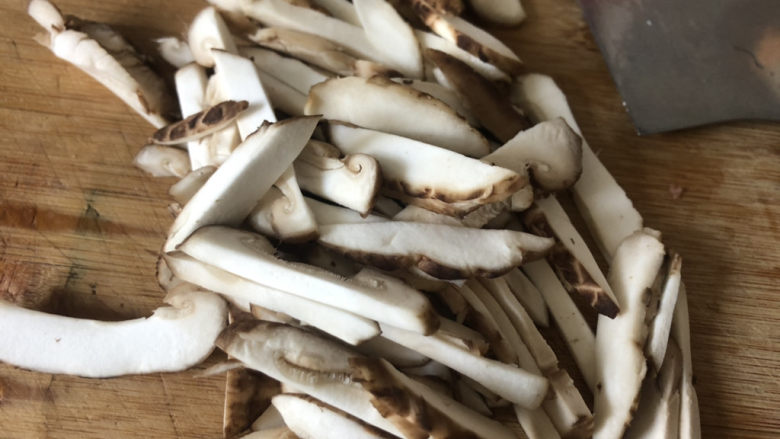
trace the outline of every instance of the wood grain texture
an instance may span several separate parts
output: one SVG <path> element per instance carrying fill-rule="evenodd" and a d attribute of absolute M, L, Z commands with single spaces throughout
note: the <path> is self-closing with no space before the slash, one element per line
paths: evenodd
<path fill-rule="evenodd" d="M 665 241 L 684 255 L 683 271 L 690 302 L 694 364 L 705 438 L 771 438 L 780 432 L 780 256 L 780 128 L 777 124 L 737 123 L 645 138 L 637 138 L 575 0 L 527 0 L 528 21 L 519 29 L 492 29 L 522 56 L 531 70 L 554 75 L 567 95 L 586 137 L 644 215 L 647 224 L 664 232 Z M 0 293 L 33 306 L 76 316 L 121 319 L 145 315 L 159 305 L 162 294 L 154 279 L 155 258 L 172 218 L 166 209 L 170 179 L 152 179 L 131 166 L 132 157 L 154 130 L 110 93 L 75 68 L 59 60 L 31 39 L 40 29 L 25 13 L 26 1 L 12 0 L 0 4 L 0 214 Z M 194 371 L 100 380 L 32 373 L 0 364 L 0 438 L 215 437 L 220 436 L 224 380 L 220 377 L 194 379 Z M 58 2 L 65 12 L 118 25 L 134 43 L 149 46 L 149 38 L 184 31 L 187 21 L 205 4 L 199 1 L 125 0 L 102 1 L 66 0 Z M 670 195 L 672 185 L 685 189 L 679 200 Z M 223 358 L 215 353 L 207 364 Z"/>

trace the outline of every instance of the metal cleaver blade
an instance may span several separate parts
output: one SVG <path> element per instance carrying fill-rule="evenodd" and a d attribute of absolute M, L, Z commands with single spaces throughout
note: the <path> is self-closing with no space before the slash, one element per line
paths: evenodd
<path fill-rule="evenodd" d="M 733 120 L 767 120 L 780 121 L 780 0 L 579 0 L 587 20 L 639 134 L 650 134 Z"/>

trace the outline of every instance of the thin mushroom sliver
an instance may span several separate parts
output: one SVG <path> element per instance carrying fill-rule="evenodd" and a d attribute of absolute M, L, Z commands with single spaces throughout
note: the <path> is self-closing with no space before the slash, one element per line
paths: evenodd
<path fill-rule="evenodd" d="M 171 145 L 193 141 L 211 134 L 221 129 L 230 124 L 237 118 L 240 113 L 248 107 L 248 102 L 244 100 L 240 101 L 228 100 L 215 105 L 200 112 L 194 114 L 180 121 L 168 125 L 158 130 L 152 135 L 151 140 L 154 144 Z"/>

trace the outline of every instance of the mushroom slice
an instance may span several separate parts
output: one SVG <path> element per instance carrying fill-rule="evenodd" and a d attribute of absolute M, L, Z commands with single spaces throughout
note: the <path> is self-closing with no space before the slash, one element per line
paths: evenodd
<path fill-rule="evenodd" d="M 472 280 L 459 289 L 465 300 L 477 311 L 492 321 L 493 331 L 500 340 L 505 340 L 509 350 L 508 354 L 497 351 L 495 352 L 504 363 L 517 364 L 524 369 L 531 373 L 539 375 L 541 371 L 535 362 L 530 352 L 513 326 L 507 315 L 498 303 L 480 283 Z M 557 431 L 550 418 L 541 406 L 531 410 L 515 403 L 515 409 L 518 420 L 526 433 L 532 439 L 554 438 L 559 436 Z"/>
<path fill-rule="evenodd" d="M 478 414 L 410 379 L 385 361 L 365 358 L 331 341 L 295 328 L 261 322 L 250 325 L 235 325 L 224 332 L 217 342 L 218 346 L 251 367 L 260 370 L 299 392 L 304 392 L 361 420 L 397 436 L 420 438 L 431 436 L 435 438 L 458 436 L 501 439 L 514 437 L 503 426 Z M 419 423 L 422 415 L 427 422 Z"/>
<path fill-rule="evenodd" d="M 407 348 L 396 343 L 384 337 L 378 336 L 355 347 L 357 351 L 368 357 L 385 359 L 395 366 L 404 369 L 421 367 L 430 362 L 429 358 L 418 352 Z"/>
<path fill-rule="evenodd" d="M 276 408 L 272 404 L 251 424 L 251 429 L 254 431 L 273 430 L 285 426 L 283 418 Z"/>
<path fill-rule="evenodd" d="M 257 47 L 241 47 L 240 52 L 242 55 L 252 60 L 259 69 L 289 85 L 301 93 L 307 95 L 311 87 L 330 78 L 330 77 L 300 61 L 295 59 L 282 56 L 273 51 Z"/>
<path fill-rule="evenodd" d="M 369 79 L 354 77 L 348 77 L 328 80 L 311 88 L 305 110 L 306 114 L 322 114 L 324 118 L 352 123 L 363 127 L 399 135 L 444 148 L 466 155 L 477 157 L 484 156 L 489 151 L 487 140 L 446 104 L 428 95 L 409 87 L 398 84 L 384 77 L 374 77 Z"/>
<path fill-rule="evenodd" d="M 549 327 L 549 316 L 547 306 L 541 294 L 538 289 L 525 275 L 520 269 L 514 269 L 507 273 L 503 278 L 514 295 L 516 299 L 520 302 L 536 324 L 543 327 Z"/>
<path fill-rule="evenodd" d="M 248 100 L 249 107 L 237 118 L 237 124 L 242 140 L 258 129 L 264 121 L 275 122 L 277 118 L 274 114 L 253 62 L 241 56 L 219 50 L 211 50 L 212 56 L 215 62 L 215 73 L 220 89 L 225 100 Z"/>
<path fill-rule="evenodd" d="M 479 126 L 479 122 L 470 109 L 466 106 L 455 92 L 448 88 L 436 82 L 426 81 L 417 79 L 401 78 L 395 78 L 394 81 L 411 87 L 423 93 L 430 95 L 446 104 L 455 110 L 458 114 L 464 118 L 473 126 Z"/>
<path fill-rule="evenodd" d="M 454 392 L 456 400 L 477 412 L 488 417 L 493 417 L 493 414 L 491 410 L 487 405 L 481 395 L 471 387 L 466 384 L 461 378 L 456 381 Z"/>
<path fill-rule="evenodd" d="M 557 357 L 536 327 L 528 314 L 510 290 L 504 279 L 482 279 L 481 281 L 493 297 L 504 310 L 533 357 L 543 375 L 549 379 L 551 386 L 551 398 L 544 400 L 544 409 L 549 415 L 554 425 L 563 437 L 590 437 L 593 429 L 593 417 L 582 396 L 565 370 L 559 368 Z"/>
<path fill-rule="evenodd" d="M 174 147 L 155 145 L 145 145 L 136 155 L 133 162 L 135 166 L 155 177 L 170 177 L 172 176 L 181 178 L 187 175 L 190 171 L 190 162 L 188 154 L 184 151 Z"/>
<path fill-rule="evenodd" d="M 202 361 L 212 352 L 215 340 L 225 326 L 227 309 L 223 300 L 213 293 L 192 290 L 189 286 L 184 285 L 170 292 L 165 300 L 171 306 L 158 308 L 150 317 L 118 322 L 106 322 L 60 316 L 26 309 L 0 301 L 0 361 L 22 368 L 48 373 L 57 373 L 99 378 L 126 375 L 184 370 Z"/>
<path fill-rule="evenodd" d="M 283 426 L 272 429 L 269 429 L 251 432 L 245 435 L 240 437 L 240 439 L 299 439 L 299 437 L 291 430 L 286 426 Z"/>
<path fill-rule="evenodd" d="M 157 44 L 159 53 L 164 60 L 178 69 L 195 62 L 191 51 L 187 42 L 183 41 L 176 37 L 164 37 L 154 40 Z"/>
<path fill-rule="evenodd" d="M 459 15 L 463 12 L 464 8 L 464 4 L 462 0 L 421 0 L 431 8 L 440 13 L 445 13 L 455 15 Z"/>
<path fill-rule="evenodd" d="M 595 342 L 595 335 L 547 261 L 535 261 L 523 266 L 523 270 L 542 294 L 549 310 L 569 349 L 586 383 L 591 391 L 595 391 L 597 381 L 596 377 Z"/>
<path fill-rule="evenodd" d="M 319 119 L 318 117 L 301 117 L 290 119 L 264 127 L 248 137 L 230 156 L 186 205 L 173 224 L 164 251 L 172 251 L 193 232 L 201 227 L 212 224 L 238 225 L 251 213 L 258 201 L 291 163 L 309 139 Z"/>
<path fill-rule="evenodd" d="M 329 12 L 334 17 L 356 26 L 362 26 L 354 5 L 348 0 L 312 0 L 315 4 Z"/>
<path fill-rule="evenodd" d="M 525 223 L 534 233 L 544 236 L 556 237 L 558 241 L 557 250 L 552 251 L 549 259 L 559 277 L 569 289 L 585 297 L 590 297 L 589 303 L 600 313 L 613 318 L 619 311 L 619 305 L 606 278 L 597 263 L 594 257 L 555 196 L 551 195 L 536 201 L 535 208 L 527 212 L 524 217 Z"/>
<path fill-rule="evenodd" d="M 505 25 L 515 25 L 519 24 L 525 19 L 526 15 L 520 0 L 469 0 L 470 7 L 480 16 L 495 23 Z"/>
<path fill-rule="evenodd" d="M 303 115 L 307 99 L 307 95 L 302 93 L 286 83 L 263 71 L 258 70 L 259 77 L 274 109 L 279 110 L 291 116 L 299 116 Z"/>
<path fill-rule="evenodd" d="M 191 115 L 180 121 L 174 122 L 156 131 L 152 136 L 151 141 L 157 144 L 164 145 L 173 145 L 193 141 L 214 133 L 234 122 L 241 112 L 245 110 L 248 106 L 248 101 L 236 101 L 228 100 L 215 105 L 197 113 Z"/>
<path fill-rule="evenodd" d="M 274 185 L 279 191 L 268 191 L 258 204 L 254 211 L 249 215 L 249 222 L 260 231 L 274 236 L 284 241 L 291 242 L 304 242 L 316 239 L 318 232 L 317 224 L 314 215 L 305 201 L 298 185 L 293 167 L 288 167 Z M 266 229 L 269 224 L 271 230 Z"/>
<path fill-rule="evenodd" d="M 209 81 L 206 74 L 205 68 L 195 63 L 191 63 L 180 68 L 175 73 L 174 80 L 180 108 L 183 118 L 199 113 L 208 106 L 207 92 Z M 218 141 L 227 140 L 226 135 L 221 134 L 197 141 L 187 142 L 187 148 L 190 159 L 191 169 L 196 170 L 204 166 L 217 165 L 216 150 Z M 230 150 L 234 146 L 231 141 Z"/>
<path fill-rule="evenodd" d="M 348 154 L 366 154 L 375 158 L 381 166 L 384 183 L 383 190 L 387 195 L 430 210 L 452 216 L 463 216 L 483 205 L 503 201 L 528 183 L 524 176 L 503 168 L 490 165 L 443 148 L 400 136 L 331 122 L 327 127 L 330 140 L 342 151 Z"/>
<path fill-rule="evenodd" d="M 582 140 L 567 124 L 563 119 L 558 118 L 542 122 L 525 131 L 521 131 L 499 148 L 481 160 L 521 172 L 526 169 L 530 169 L 533 181 L 544 191 L 557 191 L 569 188 L 576 182 L 582 171 Z"/>
<path fill-rule="evenodd" d="M 370 425 L 347 413 L 305 394 L 282 394 L 273 397 L 273 404 L 284 419 L 285 424 L 296 434 L 300 437 L 307 438 L 337 439 L 350 438 L 383 439 L 391 439 L 395 436 Z"/>
<path fill-rule="evenodd" d="M 669 345 L 663 365 L 657 376 L 647 375 L 642 386 L 640 398 L 636 413 L 625 435 L 627 439 L 649 438 L 666 439 L 679 439 L 681 391 L 682 361 L 680 350 L 672 339 Z"/>
<path fill-rule="evenodd" d="M 582 158 L 582 173 L 573 188 L 575 201 L 598 245 L 609 262 L 618 246 L 627 236 L 642 229 L 643 219 L 625 193 L 583 139 Z M 512 85 L 512 99 L 537 121 L 553 120 L 561 116 L 574 131 L 581 136 L 581 132 L 575 121 L 564 95 L 552 79 L 545 75 L 531 74 L 518 78 Z"/>
<path fill-rule="evenodd" d="M 418 78 L 423 77 L 423 63 L 419 44 L 410 25 L 405 22 L 392 5 L 384 0 L 354 0 L 353 4 L 369 42 L 377 52 L 379 57 L 386 65 L 397 70 L 407 77 Z"/>
<path fill-rule="evenodd" d="M 427 49 L 424 56 L 433 62 L 442 72 L 454 89 L 465 101 L 481 125 L 503 143 L 508 141 L 514 137 L 520 132 L 530 127 L 530 122 L 514 108 L 506 94 L 499 91 L 495 84 L 478 73 L 467 64 L 444 52 L 433 49 Z"/>
<path fill-rule="evenodd" d="M 390 218 L 398 214 L 403 208 L 399 203 L 392 199 L 388 197 L 384 196 L 380 194 L 376 197 L 374 205 L 374 210 L 375 212 L 388 218 Z"/>
<path fill-rule="evenodd" d="M 311 140 L 294 164 L 299 184 L 305 190 L 326 199 L 359 212 L 362 215 L 367 215 L 373 207 L 374 200 L 381 186 L 382 180 L 381 171 L 376 159 L 367 154 L 351 154 L 339 159 L 340 151 L 336 150 L 335 157 L 325 155 L 318 151 L 316 145 L 325 145 L 330 148 L 335 149 L 332 145 L 317 141 Z"/>
<path fill-rule="evenodd" d="M 500 69 L 494 65 L 484 61 L 478 57 L 460 48 L 456 44 L 441 37 L 433 33 L 420 30 L 416 30 L 415 33 L 423 51 L 424 52 L 429 49 L 439 50 L 448 54 L 467 64 L 483 76 L 490 80 L 497 81 L 509 81 L 509 76 Z"/>
<path fill-rule="evenodd" d="M 681 271 L 682 259 L 678 253 L 674 252 L 670 257 L 668 263 L 665 267 L 665 278 L 658 302 L 651 303 L 648 313 L 652 311 L 653 315 L 649 325 L 648 339 L 645 348 L 646 355 L 654 367 L 654 371 L 660 371 L 666 355 L 666 351 L 669 340 L 673 318 L 681 284 Z"/>
<path fill-rule="evenodd" d="M 540 256 L 552 246 L 551 240 L 520 232 L 505 230 L 488 230 L 433 224 L 388 221 L 356 224 L 337 224 L 321 226 L 319 242 L 327 247 L 334 249 L 360 261 L 388 270 L 405 267 L 415 266 L 430 275 L 440 279 L 464 279 L 476 276 L 498 276 L 527 261 Z"/>
<path fill-rule="evenodd" d="M 346 224 L 370 222 L 385 222 L 390 220 L 377 215 L 370 215 L 362 216 L 359 212 L 341 207 L 329 204 L 307 197 L 306 201 L 314 214 L 317 223 L 321 226 L 335 224 Z"/>
<path fill-rule="evenodd" d="M 280 393 L 281 389 L 277 381 L 253 370 L 241 367 L 227 371 L 226 376 L 224 413 L 223 418 L 223 438 L 233 438 L 249 428 L 255 420 L 271 406 L 271 398 Z"/>
<path fill-rule="evenodd" d="M 275 323 L 255 321 L 256 322 L 237 322 L 226 329 L 219 337 L 216 344 L 229 355 L 236 358 L 251 368 L 259 371 L 281 382 L 285 391 L 292 389 L 303 392 L 326 403 L 393 434 L 400 435 L 398 429 L 379 412 L 371 403 L 372 395 L 364 390 L 357 382 L 351 360 L 362 357 L 338 342 L 289 326 Z"/>
<path fill-rule="evenodd" d="M 164 256 L 171 270 L 183 280 L 221 294 L 265 308 L 272 311 L 286 314 L 302 322 L 351 344 L 358 344 L 370 339 L 379 334 L 378 326 L 375 322 L 331 306 L 272 288 L 261 285 L 185 255 L 177 252 Z"/>
<path fill-rule="evenodd" d="M 438 213 L 432 211 L 409 203 L 406 207 L 393 217 L 393 221 L 418 223 L 435 224 L 454 226 L 463 226 L 462 220 L 451 216 Z"/>
<path fill-rule="evenodd" d="M 291 56 L 341 76 L 352 76 L 371 77 L 377 75 L 390 76 L 400 74 L 391 69 L 371 61 L 359 59 L 348 53 L 347 49 L 321 37 L 306 32 L 274 27 L 260 28 L 253 34 L 248 35 L 249 39 L 260 45 Z"/>
<path fill-rule="evenodd" d="M 447 40 L 455 44 L 460 48 L 482 60 L 490 63 L 508 74 L 515 75 L 523 73 L 523 64 L 514 52 L 499 40 L 480 28 L 459 17 L 435 11 L 425 0 L 413 0 L 413 5 L 417 13 L 427 26 L 437 34 Z"/>
<path fill-rule="evenodd" d="M 190 172 L 179 181 L 170 187 L 168 193 L 174 200 L 184 206 L 192 197 L 206 182 L 216 170 L 216 167 L 212 166 L 206 166 Z"/>
<path fill-rule="evenodd" d="M 402 432 L 402 437 L 417 438 L 427 438 L 470 437 L 488 439 L 509 439 L 515 437 L 512 432 L 499 423 L 483 416 L 425 385 L 405 375 L 384 360 L 364 359 L 356 359 L 351 362 L 357 366 L 359 376 L 363 378 L 360 384 L 373 395 L 372 404 L 397 426 Z M 428 422 L 420 422 L 423 418 Z"/>
<path fill-rule="evenodd" d="M 647 333 L 645 319 L 647 291 L 653 286 L 664 258 L 664 247 L 658 239 L 658 232 L 648 229 L 630 235 L 617 249 L 609 277 L 610 284 L 621 305 L 621 312 L 613 319 L 600 315 L 598 319 L 595 356 L 596 360 L 597 383 L 594 394 L 595 429 L 594 438 L 621 438 L 631 420 L 638 400 L 640 388 L 647 368 L 643 350 Z"/>
<path fill-rule="evenodd" d="M 267 26 L 272 26 L 300 32 L 308 32 L 315 30 L 322 37 L 346 48 L 353 54 L 371 60 L 375 60 L 376 51 L 369 42 L 362 28 L 307 8 L 297 7 L 283 0 L 256 0 L 252 1 L 244 0 L 242 4 L 243 11 L 249 17 L 262 23 Z"/>
<path fill-rule="evenodd" d="M 174 106 L 173 100 L 169 95 L 163 80 L 146 65 L 139 54 L 126 40 L 107 25 L 82 21 L 71 17 L 66 24 L 59 10 L 47 0 L 31 0 L 27 13 L 34 19 L 50 34 L 38 40 L 51 50 L 56 56 L 73 64 L 102 84 L 155 127 L 159 128 L 168 124 L 165 116 Z"/>
<path fill-rule="evenodd" d="M 674 313 L 671 336 L 681 350 L 682 358 L 681 399 L 679 431 L 679 439 L 701 439 L 699 408 L 697 395 L 693 383 L 693 377 L 689 326 L 688 303 L 684 284 L 681 282 L 677 302 Z"/>
<path fill-rule="evenodd" d="M 453 369 L 454 370 L 479 382 L 487 388 L 508 400 L 527 408 L 534 408 L 540 405 L 547 392 L 548 381 L 541 376 L 529 372 L 518 367 L 483 357 L 452 343 L 447 337 L 442 337 L 438 332 L 428 337 L 384 325 L 380 325 L 383 336 L 401 345 L 418 352 Z"/>
<path fill-rule="evenodd" d="M 260 235 L 222 227 L 204 227 L 192 235 L 181 247 L 182 251 L 197 259 L 252 281 L 277 289 L 354 313 L 367 318 L 387 323 L 413 331 L 430 334 L 439 326 L 439 320 L 427 299 L 420 293 L 389 277 L 366 272 L 360 279 L 359 274 L 350 279 L 344 279 L 325 270 L 304 264 L 287 262 L 275 257 L 270 243 Z"/>
<path fill-rule="evenodd" d="M 478 332 L 455 321 L 447 319 L 442 317 L 440 327 L 436 334 L 441 339 L 466 350 L 476 355 L 482 356 L 486 353 L 489 347 L 486 339 Z"/>
<path fill-rule="evenodd" d="M 212 53 L 212 49 L 216 49 L 226 51 L 234 54 L 238 52 L 237 48 L 229 29 L 227 25 L 214 7 L 208 7 L 200 11 L 193 20 L 188 31 L 188 39 L 190 50 L 195 61 L 199 64 L 205 67 L 214 67 L 215 61 Z"/>

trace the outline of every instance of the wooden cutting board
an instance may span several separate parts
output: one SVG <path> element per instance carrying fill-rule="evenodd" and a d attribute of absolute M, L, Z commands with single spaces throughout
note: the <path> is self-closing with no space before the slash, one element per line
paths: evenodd
<path fill-rule="evenodd" d="M 780 287 L 780 125 L 740 123 L 643 138 L 636 137 L 602 59 L 574 0 L 526 0 L 529 20 L 519 29 L 492 29 L 526 61 L 529 69 L 553 75 L 566 93 L 586 137 L 643 214 L 648 225 L 663 231 L 665 242 L 682 253 L 691 311 L 694 368 L 700 403 L 704 438 L 771 438 L 780 434 Z M 59 60 L 32 40 L 39 27 L 25 15 L 26 0 L 7 0 L 0 5 L 0 296 L 73 316 L 121 319 L 143 316 L 159 305 L 162 294 L 154 279 L 156 256 L 172 218 L 167 209 L 167 189 L 174 180 L 149 178 L 131 165 L 133 157 L 153 129 L 107 91 L 75 68 Z M 221 430 L 223 377 L 194 378 L 195 371 L 95 380 L 27 372 L 0 364 L 0 438 L 218 437 Z M 123 0 L 102 1 L 60 0 L 63 11 L 120 26 L 137 43 L 147 43 L 151 37 L 182 32 L 195 12 L 205 5 L 201 1 Z M 224 358 L 215 353 L 206 365 Z"/>

